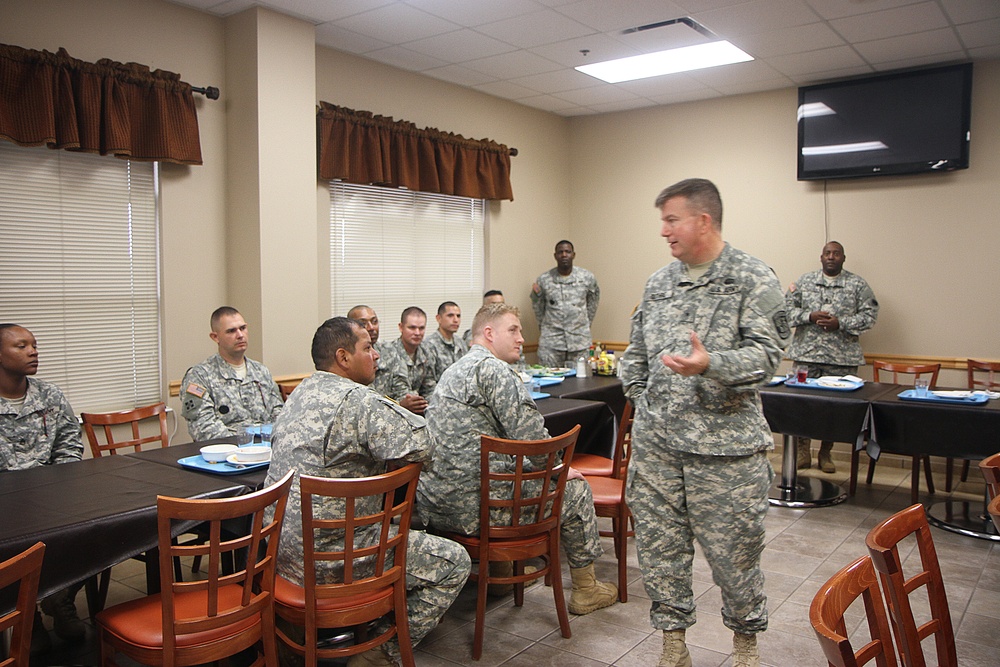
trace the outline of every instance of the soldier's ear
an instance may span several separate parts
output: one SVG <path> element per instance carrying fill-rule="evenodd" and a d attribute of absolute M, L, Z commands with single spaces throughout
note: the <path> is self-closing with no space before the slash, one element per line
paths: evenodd
<path fill-rule="evenodd" d="M 344 348 L 338 348 L 335 353 L 335 359 L 338 365 L 344 367 L 349 367 L 350 353 Z"/>

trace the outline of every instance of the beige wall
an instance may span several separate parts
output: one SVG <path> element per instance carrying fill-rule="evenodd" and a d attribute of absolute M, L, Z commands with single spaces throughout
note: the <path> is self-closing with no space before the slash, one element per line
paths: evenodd
<path fill-rule="evenodd" d="M 219 85 L 223 98 L 214 102 L 196 95 L 205 165 L 196 167 L 163 166 L 161 208 L 165 378 L 178 380 L 186 368 L 215 351 L 208 337 L 208 314 L 227 301 L 253 313 L 254 352 L 278 374 L 310 371 L 307 343 L 319 319 L 327 315 L 323 271 L 327 194 L 313 172 L 312 105 L 319 99 L 519 148 L 512 174 L 515 201 L 491 204 L 487 286 L 504 290 L 510 300 L 530 312 L 527 291 L 535 276 L 552 266 L 552 245 L 565 236 L 576 242 L 579 264 L 596 272 L 604 296 L 594 331 L 598 339 L 626 340 L 628 315 L 648 274 L 669 260 L 651 203 L 659 189 L 674 181 L 698 174 L 718 181 L 726 204 L 725 236 L 734 243 L 771 263 L 785 284 L 816 265 L 826 226 L 847 247 L 847 266 L 870 280 L 884 305 L 880 325 L 863 340 L 867 350 L 911 354 L 1000 357 L 990 332 L 999 290 L 990 253 L 997 246 L 1000 172 L 1000 63 L 976 63 L 972 169 L 952 174 L 829 183 L 826 201 L 823 185 L 795 181 L 794 89 L 570 120 L 311 44 L 312 26 L 262 10 L 227 21 L 158 0 L 3 0 L 0 42 L 36 49 L 67 48 L 72 56 L 90 61 L 105 57 L 173 71 L 195 85 Z M 240 304 L 239 271 L 227 270 L 249 260 L 260 275 L 255 306 Z M 246 169 L 245 155 L 279 145 L 290 136 L 299 143 L 267 168 Z M 278 50 L 298 64 L 291 79 L 246 55 Z M 314 78 L 314 97 L 273 87 L 294 84 L 294 77 Z M 252 240 L 233 241 L 246 219 L 255 217 Z M 524 318 L 529 341 L 538 333 L 530 313 Z M 309 126 L 297 132 L 276 116 Z M 281 266 L 291 263 L 292 279 L 282 279 Z M 252 49 L 238 40 L 255 39 Z"/>
<path fill-rule="evenodd" d="M 724 200 L 724 236 L 735 245 L 769 262 L 785 287 L 806 271 L 819 268 L 818 256 L 827 234 L 846 245 L 846 268 L 866 277 L 882 304 L 878 326 L 862 338 L 865 351 L 915 355 L 1000 358 L 995 323 L 1000 297 L 1000 280 L 995 277 L 995 249 L 1000 246 L 1000 132 L 1000 61 L 976 62 L 974 76 L 971 169 L 950 173 L 821 182 L 796 182 L 796 91 L 791 89 L 570 120 L 572 226 L 579 262 L 595 272 L 602 284 L 602 304 L 595 323 L 595 337 L 626 341 L 629 315 L 650 272 L 671 261 L 652 202 L 663 187 L 686 177 L 706 177 L 718 183 Z"/>

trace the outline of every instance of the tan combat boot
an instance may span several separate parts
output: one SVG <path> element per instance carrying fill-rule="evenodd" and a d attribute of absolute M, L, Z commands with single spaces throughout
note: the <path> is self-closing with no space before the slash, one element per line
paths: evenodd
<path fill-rule="evenodd" d="M 663 648 L 658 667 L 692 667 L 692 661 L 685 640 L 686 631 L 682 629 L 681 630 L 663 631 Z"/>
<path fill-rule="evenodd" d="M 811 462 L 810 444 L 808 443 L 798 442 L 797 447 L 797 469 L 806 469 L 810 468 Z"/>
<path fill-rule="evenodd" d="M 583 615 L 614 604 L 618 595 L 617 587 L 613 584 L 596 581 L 593 563 L 584 567 L 578 568 L 570 568 L 572 583 L 572 590 L 568 608 L 572 614 Z"/>
<path fill-rule="evenodd" d="M 758 651 L 756 634 L 746 634 L 734 633 L 733 642 L 732 667 L 760 667 L 760 660 Z"/>
<path fill-rule="evenodd" d="M 818 466 L 823 473 L 836 473 L 836 468 L 832 458 L 832 442 L 822 442 L 818 455 Z"/>

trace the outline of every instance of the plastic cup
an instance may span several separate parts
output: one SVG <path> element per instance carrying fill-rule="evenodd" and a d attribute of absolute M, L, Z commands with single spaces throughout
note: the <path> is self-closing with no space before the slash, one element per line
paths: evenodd
<path fill-rule="evenodd" d="M 917 397 L 927 397 L 929 393 L 929 380 L 924 378 L 917 378 L 914 382 L 914 392 Z"/>
<path fill-rule="evenodd" d="M 796 383 L 801 384 L 806 384 L 808 376 L 808 369 L 805 365 L 800 365 L 795 368 L 795 379 Z"/>
<path fill-rule="evenodd" d="M 253 444 L 255 435 L 258 431 L 258 427 L 254 426 L 246 426 L 239 429 L 236 435 L 236 443 L 238 447 L 241 447 Z"/>

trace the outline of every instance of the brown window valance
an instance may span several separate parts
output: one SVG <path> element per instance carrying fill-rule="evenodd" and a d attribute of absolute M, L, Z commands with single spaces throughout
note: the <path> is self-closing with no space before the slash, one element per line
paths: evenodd
<path fill-rule="evenodd" d="M 97 153 L 131 159 L 165 161 L 183 164 L 202 164 L 197 118 L 191 86 L 180 80 L 179 75 L 133 63 L 124 64 L 105 59 L 89 63 L 73 58 L 62 48 L 57 53 L 31 50 L 9 45 L 0 45 L 0 137 L 23 146 L 41 146 Z"/>
<path fill-rule="evenodd" d="M 322 179 L 341 179 L 350 183 L 401 186 L 418 191 L 456 195 L 475 198 L 513 200 L 510 178 L 510 148 L 489 140 L 470 140 L 458 135 L 431 128 L 420 129 L 411 123 L 321 102 L 318 112 L 319 174 Z"/>

